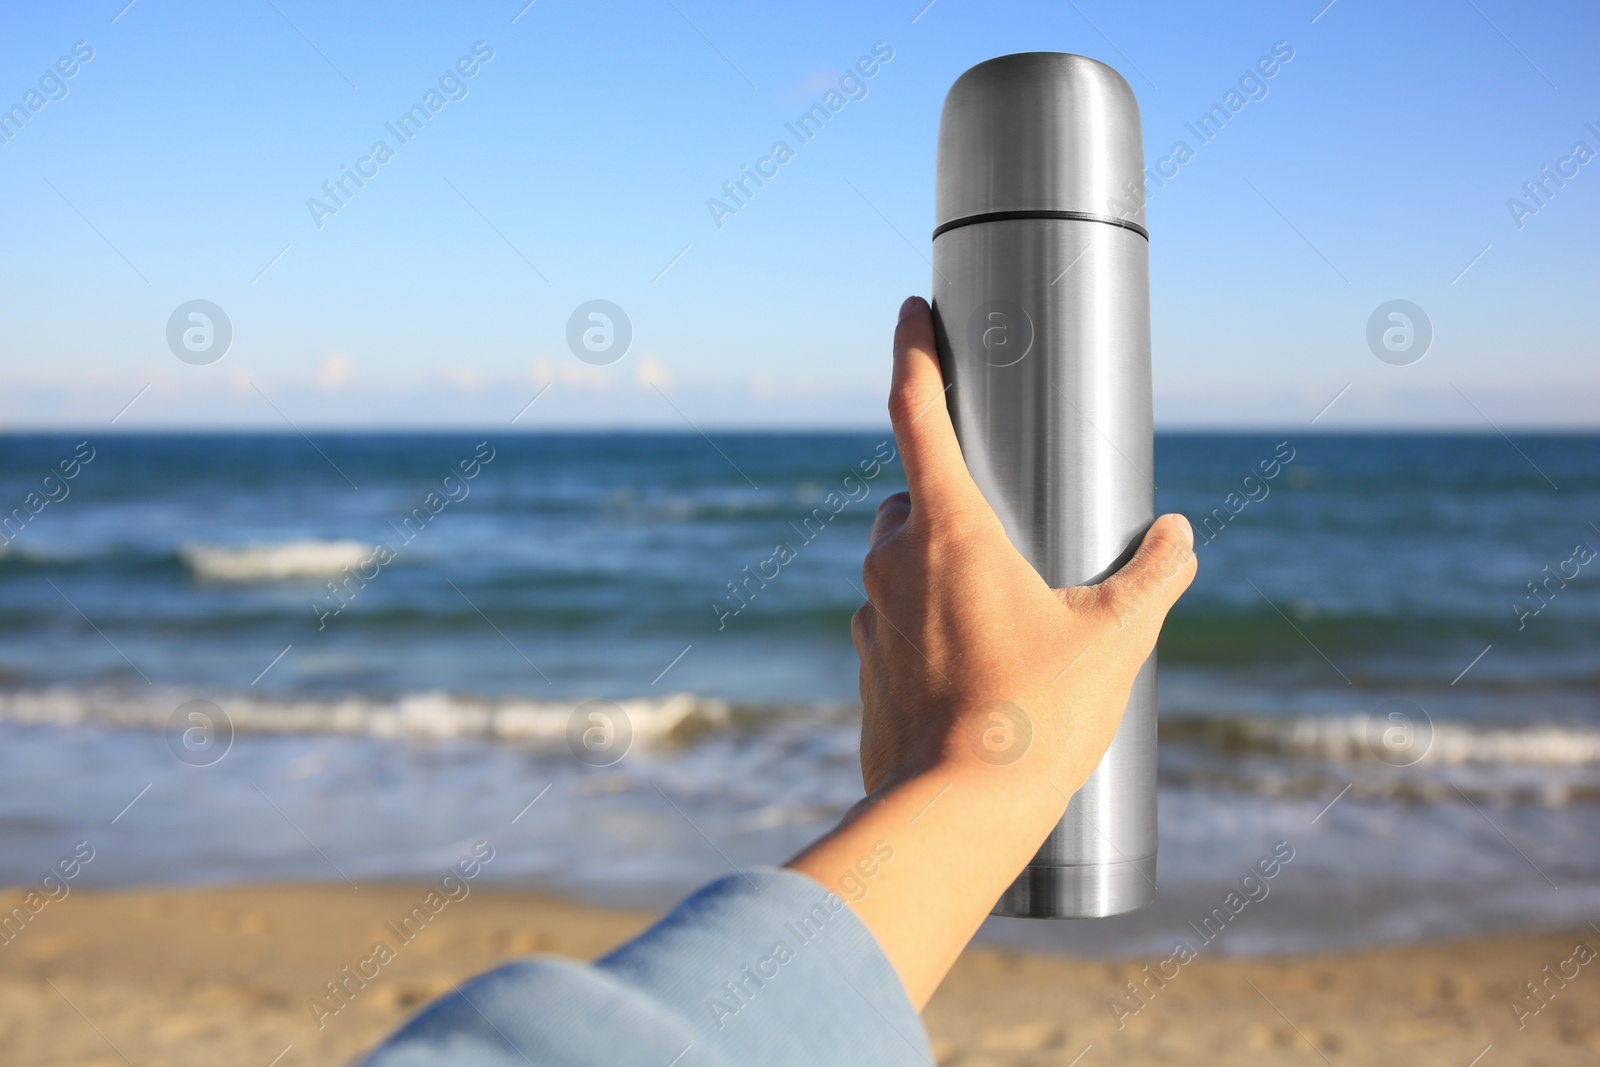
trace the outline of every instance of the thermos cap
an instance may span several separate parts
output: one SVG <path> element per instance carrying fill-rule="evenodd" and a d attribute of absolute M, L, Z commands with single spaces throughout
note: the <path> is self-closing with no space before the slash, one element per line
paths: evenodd
<path fill-rule="evenodd" d="M 1087 57 L 1064 53 L 1036 52 L 1001 56 L 972 67 L 958 78 L 945 98 L 937 149 L 935 237 L 948 229 L 996 216 L 1003 218 L 1030 217 L 1084 218 L 1120 225 L 1146 236 L 1141 127 L 1136 99 L 1127 82 L 1113 68 Z"/>

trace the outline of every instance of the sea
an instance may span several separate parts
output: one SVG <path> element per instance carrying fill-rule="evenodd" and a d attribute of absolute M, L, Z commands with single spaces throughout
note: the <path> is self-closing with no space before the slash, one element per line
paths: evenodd
<path fill-rule="evenodd" d="M 486 883 L 629 907 L 662 908 L 706 880 L 787 858 L 859 800 L 857 662 L 848 632 L 875 504 L 905 484 L 888 429 L 847 433 L 1 434 L 0 449 L 0 884 L 36 885 L 83 841 L 94 851 L 75 884 L 105 888 L 315 881 L 350 887 L 436 878 L 481 839 L 494 846 Z M 1160 639 L 1159 901 L 1131 916 L 1082 921 L 990 920 L 981 941 L 1079 955 L 1276 955 L 1582 927 L 1600 912 L 1600 436 L 1284 433 L 1158 435 L 1157 508 L 1187 513 L 1199 531 L 1199 574 Z"/>

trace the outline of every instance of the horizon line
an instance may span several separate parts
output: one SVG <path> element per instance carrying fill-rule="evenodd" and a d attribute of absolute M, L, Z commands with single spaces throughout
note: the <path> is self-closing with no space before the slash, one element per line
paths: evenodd
<path fill-rule="evenodd" d="M 31 436 L 64 436 L 90 432 L 115 436 L 302 436 L 301 431 L 349 435 L 454 434 L 493 431 L 527 436 L 586 435 L 696 435 L 703 430 L 720 433 L 770 436 L 782 434 L 850 434 L 893 431 L 889 424 L 764 426 L 715 424 L 692 428 L 663 425 L 635 425 L 531 427 L 467 423 L 455 425 L 375 425 L 301 424 L 299 428 L 188 425 L 128 426 L 98 426 L 86 424 L 0 426 L 0 438 Z M 1302 435 L 1502 436 L 1507 433 L 1538 436 L 1600 436 L 1600 424 L 1509 425 L 1490 427 L 1445 424 L 1425 426 L 1382 424 L 1339 427 L 1322 427 L 1275 423 L 1226 426 L 1213 424 L 1157 425 L 1154 434 L 1270 434 L 1293 432 Z"/>

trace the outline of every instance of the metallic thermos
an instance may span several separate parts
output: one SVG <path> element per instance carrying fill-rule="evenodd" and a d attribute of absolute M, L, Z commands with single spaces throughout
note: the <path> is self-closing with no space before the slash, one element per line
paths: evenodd
<path fill-rule="evenodd" d="M 954 83 L 944 104 L 938 141 L 932 301 L 938 348 L 955 427 L 970 471 L 1018 549 L 1054 588 L 1098 582 L 1128 559 L 1153 519 L 1153 446 L 1148 281 L 1140 119 L 1133 91 L 1113 69 L 1089 58 L 1061 53 L 1023 53 L 996 58 L 971 68 Z M 1047 918 L 1104 917 L 1139 909 L 1154 900 L 1156 864 L 1156 675 L 1154 654 L 1139 673 L 1114 743 L 1032 861 L 996 904 L 994 915 Z M 1062 649 L 1062 669 L 1077 650 Z M 1072 686 L 1070 669 L 1056 684 Z"/>

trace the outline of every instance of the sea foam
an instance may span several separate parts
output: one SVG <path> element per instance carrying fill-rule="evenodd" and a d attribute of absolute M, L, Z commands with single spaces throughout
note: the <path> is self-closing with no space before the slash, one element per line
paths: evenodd
<path fill-rule="evenodd" d="M 439 692 L 410 693 L 387 699 L 353 696 L 340 699 L 278 699 L 234 694 L 160 690 L 150 695 L 119 691 L 54 687 L 47 689 L 0 693 L 0 722 L 71 727 L 88 725 L 159 730 L 167 728 L 175 707 L 195 697 L 214 701 L 239 733 L 352 735 L 417 740 L 480 738 L 554 748 L 566 744 L 570 722 L 584 701 L 542 701 L 519 699 L 482 699 Z M 652 745 L 722 727 L 730 721 L 730 707 L 721 701 L 682 693 L 655 698 L 625 699 L 608 703 L 625 714 L 635 744 Z"/>
<path fill-rule="evenodd" d="M 340 573 L 344 568 L 356 566 L 372 554 L 372 546 L 353 540 L 317 540 L 305 539 L 272 544 L 233 546 L 187 543 L 179 548 L 179 557 L 197 578 L 208 581 L 229 582 L 250 582 L 326 576 Z"/>

